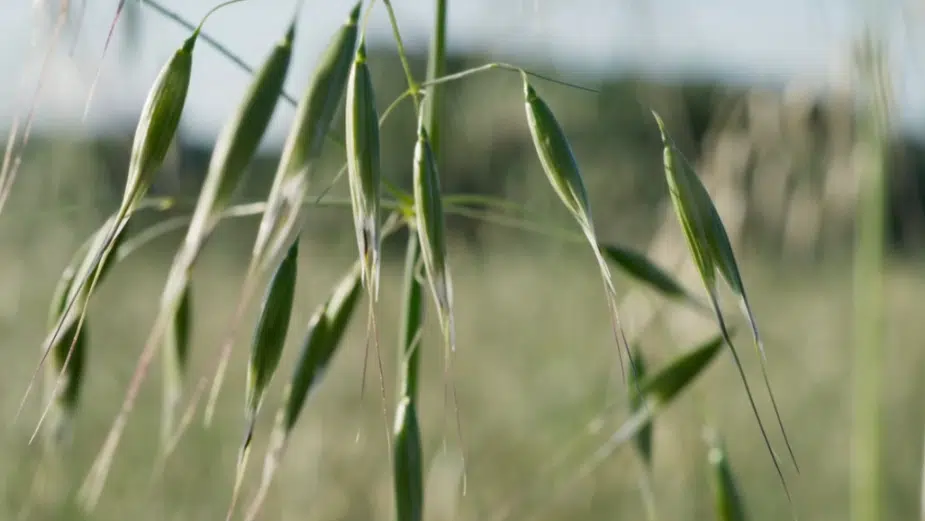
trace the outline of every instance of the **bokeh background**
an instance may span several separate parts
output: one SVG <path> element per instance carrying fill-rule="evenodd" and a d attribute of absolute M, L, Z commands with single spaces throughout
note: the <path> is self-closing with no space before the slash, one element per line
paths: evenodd
<path fill-rule="evenodd" d="M 852 364 L 852 259 L 859 176 L 865 162 L 854 120 L 864 105 L 857 59 L 869 36 L 882 43 L 892 109 L 889 149 L 886 286 L 887 336 L 882 340 L 882 519 L 907 520 L 919 517 L 925 396 L 922 306 L 925 232 L 925 97 L 923 4 L 911 1 L 687 0 L 454 0 L 449 1 L 449 73 L 499 60 L 600 91 L 594 94 L 538 80 L 537 85 L 565 127 L 582 167 L 600 239 L 637 247 L 699 294 L 702 290 L 667 198 L 659 137 L 649 110 L 657 109 L 709 188 L 730 233 L 768 351 L 770 375 L 802 472 L 786 471 L 801 520 L 848 519 Z M 28 441 L 43 406 L 35 392 L 18 420 L 12 420 L 40 353 L 53 286 L 74 251 L 118 206 L 137 116 L 156 71 L 188 32 L 141 2 L 128 1 L 105 57 L 102 52 L 117 0 L 15 0 L 0 6 L 0 136 L 33 120 L 20 171 L 0 220 L 0 415 L 0 514 L 5 519 L 185 520 L 223 517 L 229 500 L 242 423 L 246 334 L 241 333 L 214 425 L 205 430 L 198 417 L 157 481 L 150 478 L 157 451 L 161 392 L 159 368 L 153 369 L 126 431 L 100 505 L 91 515 L 78 511 L 73 496 L 113 419 L 144 341 L 182 229 L 161 237 L 121 262 L 93 299 L 88 316 L 92 340 L 86 385 L 71 445 L 51 462 Z M 463 443 L 456 438 L 453 407 L 443 405 L 443 350 L 429 299 L 422 396 L 427 520 L 641 519 L 636 455 L 628 445 L 585 476 L 577 470 L 628 413 L 603 292 L 593 257 L 585 245 L 566 239 L 578 233 L 548 184 L 528 138 L 519 76 L 494 70 L 447 86 L 441 177 L 445 192 L 511 198 L 542 233 L 458 215 L 447 217 L 457 301 L 458 352 L 455 359 Z M 365 395 L 360 394 L 365 343 L 365 304 L 320 389 L 309 401 L 262 519 L 360 520 L 393 518 L 392 488 L 375 364 L 370 364 Z M 653 485 L 660 519 L 713 519 L 703 428 L 708 425 L 722 434 L 752 520 L 783 519 L 789 508 L 727 352 L 655 424 Z M 190 97 L 175 145 L 151 193 L 193 201 L 220 127 L 243 93 L 249 77 L 209 46 L 197 45 Z M 303 238 L 296 308 L 282 367 L 261 418 L 244 498 L 252 495 L 272 417 L 307 319 L 356 255 L 349 210 L 333 204 L 310 208 Z M 211 369 L 222 331 L 229 325 L 258 221 L 250 216 L 223 223 L 194 274 L 193 377 Z M 715 334 L 715 324 L 666 301 L 616 272 L 624 327 L 653 367 Z M 296 4 L 274 0 L 244 2 L 215 13 L 204 29 L 250 64 L 258 63 L 284 30 Z M 299 97 L 319 54 L 352 3 L 340 0 L 304 3 L 286 91 Z M 379 323 L 387 390 L 394 397 L 403 236 L 388 242 Z M 374 9 L 367 37 L 380 111 L 406 87 L 384 8 Z M 409 103 L 397 111 L 382 130 L 384 175 L 397 186 L 410 187 L 414 117 Z M 281 103 L 239 198 L 243 203 L 265 197 L 294 110 Z M 426 0 L 393 2 L 416 75 L 423 77 L 433 6 Z M 329 145 L 311 193 L 324 191 L 343 162 L 342 151 Z M 195 23 L 215 3 L 210 0 L 164 0 L 160 3 Z M 131 228 L 134 232 L 184 212 L 177 210 L 143 215 Z M 760 390 L 757 360 L 742 336 L 742 349 L 753 387 Z M 468 493 L 460 497 L 461 450 L 468 464 Z M 330 201 L 345 200 L 344 179 L 330 189 Z M 768 425 L 774 418 L 764 392 L 758 401 Z M 54 29 L 62 6 L 69 10 L 59 34 Z M 100 76 L 89 108 L 86 102 L 98 70 Z"/>

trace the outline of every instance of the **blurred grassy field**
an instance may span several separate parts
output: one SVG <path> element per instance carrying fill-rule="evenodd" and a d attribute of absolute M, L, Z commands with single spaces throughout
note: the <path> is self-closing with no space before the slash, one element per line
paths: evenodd
<path fill-rule="evenodd" d="M 678 116 L 673 125 L 703 173 L 724 188 L 717 198 L 720 211 L 744 222 L 734 239 L 745 281 L 768 351 L 771 380 L 803 473 L 786 470 L 800 520 L 841 521 L 848 518 L 852 292 L 849 256 L 853 201 L 850 138 L 830 137 L 809 124 L 811 103 L 769 103 L 764 97 L 733 94 L 722 104 L 696 89 L 683 104 L 675 91 L 629 82 L 598 98 L 544 87 L 563 120 L 581 161 L 600 236 L 643 248 L 658 232 L 665 195 L 658 138 L 647 111 L 635 109 L 639 100 Z M 457 442 L 452 402 L 444 406 L 443 348 L 428 294 L 421 418 L 425 444 L 426 520 L 644 519 L 634 452 L 629 444 L 587 476 L 570 479 L 628 413 L 601 282 L 589 248 L 517 234 L 484 234 L 452 216 L 447 223 L 457 231 L 450 254 L 457 306 L 458 352 L 454 361 L 464 443 Z M 29 150 L 9 204 L 0 217 L 0 412 L 6 420 L 0 438 L 0 519 L 133 521 L 223 519 L 230 498 L 235 460 L 243 429 L 244 359 L 257 305 L 242 328 L 213 426 L 203 429 L 200 413 L 159 480 L 150 481 L 160 434 L 161 378 L 156 363 L 126 430 L 101 502 L 90 517 L 77 512 L 73 497 L 110 426 L 152 322 L 169 263 L 182 235 L 179 231 L 151 243 L 116 267 L 92 300 L 87 325 L 90 337 L 89 369 L 72 445 L 55 460 L 42 461 L 40 447 L 27 444 L 43 405 L 34 391 L 21 418 L 11 421 L 39 356 L 53 286 L 73 251 L 102 220 L 119 195 L 128 151 L 125 143 L 102 153 L 80 137 L 61 135 Z M 371 350 L 365 396 L 360 396 L 367 316 L 365 301 L 354 316 L 348 338 L 304 412 L 261 519 L 358 521 L 393 519 L 392 481 L 385 441 L 375 354 Z M 654 479 L 659 520 L 713 519 L 703 427 L 710 424 L 723 435 L 752 520 L 789 519 L 788 505 L 727 352 L 655 422 Z M 570 220 L 543 177 L 527 138 L 516 75 L 479 81 L 454 95 L 443 172 L 446 191 L 511 196 L 548 222 L 569 226 Z M 918 302 L 925 289 L 922 260 L 909 255 L 888 263 L 888 328 L 883 396 L 884 520 L 909 520 L 918 517 L 925 400 L 925 353 L 919 343 L 925 331 Z M 296 309 L 283 362 L 262 413 L 241 508 L 246 508 L 260 473 L 268 431 L 309 317 L 353 259 L 356 247 L 346 211 L 312 208 L 302 247 Z M 194 273 L 193 371 L 187 382 L 213 371 L 217 349 L 236 302 L 257 222 L 254 218 L 224 222 Z M 670 304 L 639 341 L 652 369 L 716 332 Z M 384 267 L 379 324 L 390 416 L 394 401 L 402 241 L 396 239 Z M 211 150 L 205 146 L 169 161 L 152 192 L 193 195 Z M 412 132 L 410 113 L 398 111 L 383 144 L 385 176 L 406 187 Z M 784 451 L 748 337 L 741 335 L 739 344 L 767 427 L 780 454 Z M 277 158 L 269 152 L 254 169 L 248 199 L 264 193 Z M 459 498 L 460 449 L 468 456 L 468 494 Z M 382 70 L 397 93 L 404 79 L 383 61 Z M 618 276 L 620 295 L 635 287 Z M 851 119 L 837 103 L 827 113 Z M 329 149 L 332 169 L 341 159 L 339 151 Z M 331 197 L 347 195 L 343 183 Z M 915 199 L 912 188 L 895 189 Z"/>
<path fill-rule="evenodd" d="M 456 246 L 451 252 L 457 294 L 459 343 L 456 366 L 464 446 L 470 468 L 467 496 L 456 495 L 460 470 L 452 408 L 444 409 L 441 346 L 430 306 L 422 394 L 428 519 L 641 519 L 634 451 L 627 445 L 588 477 L 563 485 L 626 413 L 602 288 L 590 254 L 583 248 L 513 248 L 495 244 L 477 253 Z M 203 430 L 199 416 L 169 463 L 164 479 L 149 483 L 158 440 L 161 384 L 158 370 L 153 371 L 131 419 L 98 510 L 87 518 L 77 513 L 71 498 L 108 430 L 147 332 L 179 233 L 154 242 L 118 266 L 94 299 L 88 319 L 91 342 L 88 380 L 72 446 L 55 465 L 39 467 L 39 448 L 26 446 L 41 407 L 34 394 L 18 423 L 11 421 L 38 356 L 52 286 L 71 251 L 88 230 L 76 219 L 50 218 L 18 221 L 10 216 L 28 214 L 22 205 L 0 223 L 0 330 L 5 348 L 0 380 L 0 413 L 7 421 L 0 437 L 0 518 L 9 519 L 179 520 L 220 518 L 228 505 L 235 457 L 243 425 L 243 364 L 247 335 L 242 333 L 213 427 Z M 769 354 L 772 380 L 803 474 L 788 473 L 801 519 L 842 520 L 848 516 L 850 275 L 846 262 L 796 268 L 745 253 L 740 258 Z M 392 519 L 391 487 L 375 363 L 370 358 L 366 395 L 361 401 L 360 386 L 366 316 L 364 303 L 354 317 L 349 338 L 305 411 L 262 519 Z M 706 421 L 721 431 L 754 520 L 782 519 L 788 506 L 727 353 L 656 423 L 654 482 L 661 519 L 709 519 L 712 515 L 701 431 Z M 884 399 L 885 519 L 912 519 L 917 515 L 925 382 L 921 377 L 925 356 L 918 343 L 925 330 L 917 303 L 925 289 L 921 262 L 892 263 L 888 276 L 890 314 Z M 239 234 L 220 232 L 195 272 L 194 377 L 212 369 L 217 344 L 231 314 L 244 268 Z M 309 315 L 351 260 L 352 236 L 345 234 L 341 244 L 317 241 L 303 245 L 296 312 L 282 369 L 262 417 L 245 496 L 248 501 L 260 471 L 267 432 Z M 400 264 L 387 264 L 379 320 L 388 396 L 393 398 Z M 661 326 L 643 337 L 642 349 L 654 366 L 703 338 L 676 344 Z M 761 389 L 754 354 L 743 335 L 741 345 L 756 389 Z M 759 402 L 769 426 L 774 418 L 762 390 Z M 440 445 L 445 432 L 452 450 L 444 456 Z"/>

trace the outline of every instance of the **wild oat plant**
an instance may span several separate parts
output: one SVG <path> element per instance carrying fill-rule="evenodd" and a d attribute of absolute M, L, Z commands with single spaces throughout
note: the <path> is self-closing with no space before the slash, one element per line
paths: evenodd
<path fill-rule="evenodd" d="M 246 377 L 245 435 L 240 447 L 228 518 L 233 519 L 254 438 L 254 425 L 279 367 L 287 336 L 301 335 L 301 348 L 289 377 L 268 443 L 260 487 L 242 514 L 246 520 L 256 519 L 302 413 L 338 351 L 361 299 L 368 300 L 367 337 L 379 356 L 380 342 L 377 323 L 382 245 L 401 229 L 408 230 L 402 297 L 397 351 L 401 372 L 395 408 L 390 412 L 382 383 L 382 414 L 391 415 L 386 432 L 394 478 L 395 519 L 419 521 L 425 517 L 422 445 L 418 400 L 419 358 L 432 350 L 421 343 L 425 308 L 434 309 L 443 335 L 445 391 L 456 396 L 451 364 L 456 349 L 455 318 L 462 310 L 454 302 L 452 266 L 446 243 L 445 215 L 472 204 L 441 189 L 441 120 L 449 116 L 441 105 L 443 85 L 493 71 L 518 73 L 522 81 L 524 125 L 550 187 L 570 214 L 595 259 L 607 303 L 632 414 L 581 468 L 579 475 L 601 464 L 617 448 L 636 445 L 646 483 L 651 462 L 653 421 L 727 348 L 734 360 L 784 491 L 790 498 L 782 462 L 770 443 L 733 341 L 732 319 L 720 309 L 717 283 L 721 278 L 738 297 L 761 365 L 766 391 L 771 394 L 770 378 L 764 369 L 765 351 L 730 242 L 710 195 L 671 138 L 669 128 L 655 112 L 653 122 L 662 137 L 665 178 L 672 204 L 709 299 L 706 303 L 643 254 L 625 246 L 599 242 L 579 162 L 538 81 L 556 82 L 509 64 L 493 63 L 446 75 L 446 0 L 439 0 L 424 82 L 412 75 L 390 0 L 379 2 L 388 13 L 408 87 L 380 116 L 366 51 L 365 24 L 376 1 L 355 4 L 334 33 L 300 98 L 293 100 L 282 90 L 290 67 L 293 43 L 302 29 L 294 20 L 270 47 L 264 63 L 252 69 L 252 82 L 216 141 L 206 177 L 163 288 L 158 312 L 115 421 L 79 492 L 80 503 L 89 510 L 97 504 L 128 418 L 153 359 L 160 351 L 165 368 L 161 458 L 167 457 L 188 425 L 199 400 L 206 394 L 206 422 L 212 417 L 238 327 L 247 327 L 241 315 L 256 290 L 264 289 L 261 310 L 253 331 Z M 171 16 L 191 29 L 152 85 L 136 128 L 125 193 L 117 213 L 76 252 L 52 297 L 49 326 L 39 366 L 45 368 L 46 407 L 39 421 L 53 444 L 64 440 L 79 411 L 81 386 L 91 368 L 83 362 L 92 342 L 85 316 L 88 303 L 113 266 L 147 241 L 174 227 L 155 227 L 128 238 L 125 225 L 139 212 L 159 212 L 175 206 L 172 200 L 146 197 L 178 128 L 201 39 L 229 54 L 202 31 L 208 15 L 196 26 Z M 321 202 L 308 197 L 308 187 L 317 181 L 319 158 L 324 146 L 341 146 L 347 158 L 335 181 L 346 173 L 358 256 L 302 331 L 291 331 L 299 255 L 313 253 L 298 246 L 306 208 Z M 193 319 L 192 269 L 215 228 L 228 218 L 260 214 L 260 222 L 235 316 L 219 348 L 210 387 L 205 375 L 185 394 Z M 610 276 L 614 266 L 664 296 L 716 319 L 718 336 L 681 354 L 662 368 L 649 368 L 627 339 L 617 311 L 617 292 Z M 242 205 L 231 204 L 280 99 L 295 103 L 297 110 L 266 200 Z M 408 164 L 413 173 L 413 187 L 386 185 L 380 171 L 380 127 L 397 105 L 410 98 L 416 112 L 416 143 Z M 741 520 L 747 518 L 718 433 L 709 432 L 709 460 L 714 469 L 716 519 Z M 512 208 L 508 202 L 485 197 L 479 203 L 500 216 Z M 345 136 L 334 135 L 330 130 L 343 103 Z M 771 400 L 793 465 L 797 464 L 772 395 Z M 4 168 L 2 189 L 7 192 L 13 176 Z M 165 8 L 146 0 L 146 4 L 164 13 Z M 649 496 L 649 517 L 657 516 Z"/>

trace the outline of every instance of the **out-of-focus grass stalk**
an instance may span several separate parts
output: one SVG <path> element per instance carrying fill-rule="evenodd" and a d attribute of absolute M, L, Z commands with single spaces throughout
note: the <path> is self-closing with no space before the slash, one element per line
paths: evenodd
<path fill-rule="evenodd" d="M 851 470 L 851 520 L 856 521 L 878 521 L 880 516 L 880 464 L 879 457 L 880 435 L 880 375 L 882 367 L 885 316 L 883 298 L 886 157 L 888 110 L 887 80 L 885 76 L 885 57 L 878 41 L 869 35 L 860 54 L 859 73 L 867 100 L 857 122 L 858 138 L 864 161 L 859 172 L 857 235 L 854 263 L 855 335 L 853 389 L 852 463 Z"/>

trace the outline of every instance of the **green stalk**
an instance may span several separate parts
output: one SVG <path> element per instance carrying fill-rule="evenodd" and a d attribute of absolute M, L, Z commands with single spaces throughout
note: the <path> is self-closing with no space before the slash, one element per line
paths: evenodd
<path fill-rule="evenodd" d="M 853 521 L 878 521 L 880 517 L 880 463 L 879 458 L 880 436 L 880 379 L 884 325 L 883 284 L 885 205 L 885 156 L 888 109 L 880 67 L 883 56 L 873 40 L 869 40 L 861 70 L 861 80 L 867 84 L 871 98 L 858 124 L 861 143 L 868 153 L 870 161 L 860 174 L 859 207 L 854 276 L 855 303 L 854 397 L 853 404 L 851 517 Z"/>
<path fill-rule="evenodd" d="M 399 348 L 400 386 L 398 406 L 395 413 L 394 480 L 396 496 L 396 517 L 398 521 L 421 521 L 423 514 L 423 474 L 421 466 L 423 459 L 420 430 L 417 420 L 418 391 L 418 373 L 423 319 L 422 290 L 419 276 L 420 250 L 416 234 L 409 233 L 405 273 L 405 290 Z M 386 5 L 416 111 L 424 110 L 424 125 L 431 139 L 431 145 L 434 156 L 439 159 L 439 129 L 441 106 L 439 92 L 443 88 L 433 84 L 427 87 L 424 106 L 420 107 L 417 84 L 413 77 L 405 55 L 396 20 L 389 1 L 385 0 Z M 427 69 L 427 80 L 431 81 L 441 76 L 445 68 L 446 0 L 436 0 L 436 12 L 433 37 L 430 46 Z"/>
<path fill-rule="evenodd" d="M 445 75 L 446 65 L 446 22 L 447 0 L 436 0 L 436 11 L 434 23 L 434 34 L 430 43 L 426 77 L 426 82 L 431 82 Z M 441 133 L 439 116 L 442 108 L 442 88 L 435 84 L 431 84 L 425 88 L 425 103 L 424 108 L 425 128 L 430 139 L 430 144 L 435 156 L 440 160 L 440 153 Z"/>

